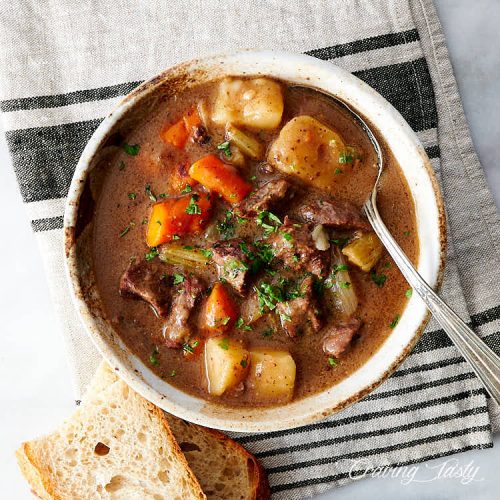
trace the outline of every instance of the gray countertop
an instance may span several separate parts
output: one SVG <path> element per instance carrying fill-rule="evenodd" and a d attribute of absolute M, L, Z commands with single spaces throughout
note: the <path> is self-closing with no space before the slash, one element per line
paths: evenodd
<path fill-rule="evenodd" d="M 18 471 L 13 454 L 19 443 L 49 431 L 74 410 L 73 396 L 62 338 L 59 333 L 56 317 L 51 303 L 39 253 L 22 205 L 3 137 L 0 141 L 0 184 L 3 188 L 0 200 L 0 229 L 2 236 L 0 248 L 1 275 L 0 300 L 2 315 L 2 347 L 0 355 L 0 479 L 4 498 L 15 499 L 31 498 L 29 489 Z M 500 139 L 500 54 L 500 0 L 435 0 L 444 29 L 473 139 L 499 208 L 500 204 L 500 169 L 496 155 Z M 500 460 L 500 438 L 497 436 L 495 449 L 469 452 L 419 465 L 416 471 L 400 471 L 398 477 L 367 478 L 317 498 L 337 500 L 356 498 L 413 499 L 497 499 L 500 486 L 498 467 Z"/>

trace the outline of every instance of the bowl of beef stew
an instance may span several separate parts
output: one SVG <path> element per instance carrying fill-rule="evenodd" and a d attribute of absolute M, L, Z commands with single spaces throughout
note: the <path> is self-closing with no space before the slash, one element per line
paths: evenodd
<path fill-rule="evenodd" d="M 342 99 L 369 122 L 382 146 L 385 165 L 379 196 L 379 210 L 391 233 L 431 286 L 439 287 L 444 263 L 445 229 L 442 200 L 430 163 L 419 140 L 397 111 L 370 87 L 337 66 L 304 55 L 252 51 L 184 63 L 170 69 L 138 87 L 101 123 L 81 156 L 70 188 L 65 217 L 65 242 L 68 277 L 78 312 L 95 345 L 122 378 L 150 401 L 181 418 L 215 428 L 248 432 L 268 431 L 308 424 L 338 411 L 362 398 L 385 380 L 411 351 L 429 319 L 425 308 L 411 290 L 374 233 L 361 210 L 377 176 L 375 152 L 363 130 L 329 95 Z"/>

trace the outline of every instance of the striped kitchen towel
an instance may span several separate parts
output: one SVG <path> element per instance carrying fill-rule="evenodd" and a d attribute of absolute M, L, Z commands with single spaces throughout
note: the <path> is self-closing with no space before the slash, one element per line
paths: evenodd
<path fill-rule="evenodd" d="M 98 355 L 81 327 L 71 302 L 63 271 L 62 226 L 64 201 L 75 165 L 89 137 L 116 103 L 139 83 L 175 63 L 195 57 L 248 47 L 280 49 L 307 53 L 346 68 L 380 92 L 401 112 L 424 144 L 443 189 L 448 214 L 449 250 L 443 296 L 498 353 L 500 348 L 498 284 L 500 280 L 500 223 L 468 132 L 441 28 L 431 0 L 345 0 L 335 3 L 328 0 L 285 2 L 278 0 L 172 1 L 166 6 L 155 0 L 132 2 L 121 0 L 11 0 L 0 5 L 0 105 L 7 138 L 24 203 L 39 241 L 66 345 L 72 362 L 78 397 L 98 363 Z M 238 435 L 238 439 L 261 458 L 268 472 L 275 499 L 302 498 L 350 481 L 359 468 L 412 463 L 465 450 L 492 447 L 492 426 L 499 426 L 498 409 L 493 408 L 473 373 L 443 332 L 432 321 L 419 343 L 397 372 L 373 394 L 338 415 L 304 428 L 258 435 Z"/>

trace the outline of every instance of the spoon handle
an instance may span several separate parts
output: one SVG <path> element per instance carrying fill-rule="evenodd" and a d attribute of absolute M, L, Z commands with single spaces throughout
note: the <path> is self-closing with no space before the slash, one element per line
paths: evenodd
<path fill-rule="evenodd" d="M 500 405 L 500 359 L 459 317 L 432 289 L 413 266 L 408 258 L 394 239 L 383 222 L 376 206 L 371 197 L 364 205 L 365 212 L 375 232 L 414 291 L 422 299 L 437 321 L 448 335 L 462 355 L 466 359 L 493 399 Z"/>

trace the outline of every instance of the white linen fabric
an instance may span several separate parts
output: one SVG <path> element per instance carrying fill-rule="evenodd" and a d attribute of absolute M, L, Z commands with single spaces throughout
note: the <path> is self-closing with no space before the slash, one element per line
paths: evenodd
<path fill-rule="evenodd" d="M 72 305 L 63 270 L 62 223 L 65 198 L 76 163 L 90 135 L 118 101 L 135 86 L 169 66 L 188 59 L 245 48 L 261 48 L 305 52 L 344 67 L 374 87 L 400 111 L 422 141 L 439 178 L 445 196 L 448 220 L 449 252 L 442 296 L 499 353 L 500 225 L 498 215 L 471 141 L 440 24 L 431 0 L 261 1 L 178 0 L 166 3 L 150 0 L 135 2 L 120 0 L 14 0 L 0 4 L 0 108 L 12 159 L 31 224 L 39 240 L 54 301 L 71 365 L 78 400 L 99 362 L 99 356 L 83 330 Z M 343 484 L 368 467 L 409 464 L 466 450 L 492 447 L 492 429 L 500 427 L 500 417 L 467 364 L 435 322 L 431 321 L 419 344 L 395 374 L 375 392 L 344 412 L 316 424 L 287 431 L 236 437 L 262 460 L 268 472 L 274 498 L 285 499 L 303 498 Z"/>

